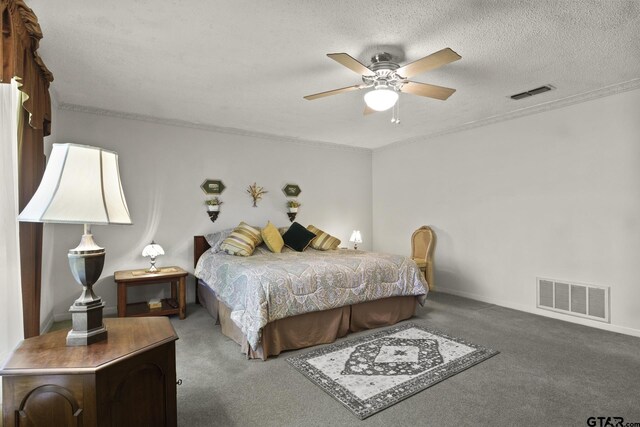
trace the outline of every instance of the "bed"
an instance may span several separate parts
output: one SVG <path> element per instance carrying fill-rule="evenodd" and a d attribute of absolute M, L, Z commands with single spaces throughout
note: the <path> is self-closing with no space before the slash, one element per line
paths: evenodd
<path fill-rule="evenodd" d="M 423 304 L 429 288 L 416 265 L 409 257 L 343 249 L 324 251 L 317 251 L 310 248 L 301 253 L 285 248 L 281 254 L 272 253 L 265 247 L 259 247 L 253 255 L 248 257 L 232 256 L 212 250 L 204 236 L 194 236 L 194 261 L 197 284 L 197 299 L 220 324 L 223 334 L 237 342 L 248 357 L 266 359 L 283 351 L 332 342 L 348 333 L 390 325 L 412 317 L 418 304 Z"/>

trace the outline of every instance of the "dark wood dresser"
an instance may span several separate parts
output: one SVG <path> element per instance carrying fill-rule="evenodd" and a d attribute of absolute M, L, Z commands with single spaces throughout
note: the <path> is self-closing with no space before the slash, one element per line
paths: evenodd
<path fill-rule="evenodd" d="M 103 319 L 108 331 L 108 340 L 87 346 L 66 347 L 66 329 L 24 340 L 6 361 L 0 372 L 3 377 L 3 419 L 5 427 L 22 426 L 177 426 L 176 396 L 175 342 L 178 338 L 169 320 L 163 317 Z"/>

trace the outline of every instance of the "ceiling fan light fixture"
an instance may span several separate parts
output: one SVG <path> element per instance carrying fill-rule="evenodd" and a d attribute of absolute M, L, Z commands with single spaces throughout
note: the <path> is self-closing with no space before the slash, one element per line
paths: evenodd
<path fill-rule="evenodd" d="M 367 106 L 373 110 L 378 111 L 386 111 L 394 106 L 398 99 L 398 93 L 394 90 L 390 89 L 386 86 L 380 86 L 372 90 L 371 90 L 364 95 L 364 100 Z"/>

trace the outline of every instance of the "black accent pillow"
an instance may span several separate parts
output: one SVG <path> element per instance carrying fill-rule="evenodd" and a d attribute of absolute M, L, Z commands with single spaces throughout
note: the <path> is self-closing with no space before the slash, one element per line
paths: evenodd
<path fill-rule="evenodd" d="M 287 231 L 283 235 L 284 244 L 288 247 L 296 251 L 301 252 L 305 250 L 310 243 L 316 236 L 315 234 L 308 230 L 297 222 L 293 222 Z"/>

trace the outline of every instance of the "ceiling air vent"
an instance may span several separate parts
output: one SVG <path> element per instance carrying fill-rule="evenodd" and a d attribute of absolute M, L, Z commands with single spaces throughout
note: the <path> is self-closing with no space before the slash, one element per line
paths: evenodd
<path fill-rule="evenodd" d="M 546 85 L 534 89 L 513 95 L 510 96 L 511 99 L 518 100 L 532 96 L 536 95 L 555 89 L 552 85 Z"/>

